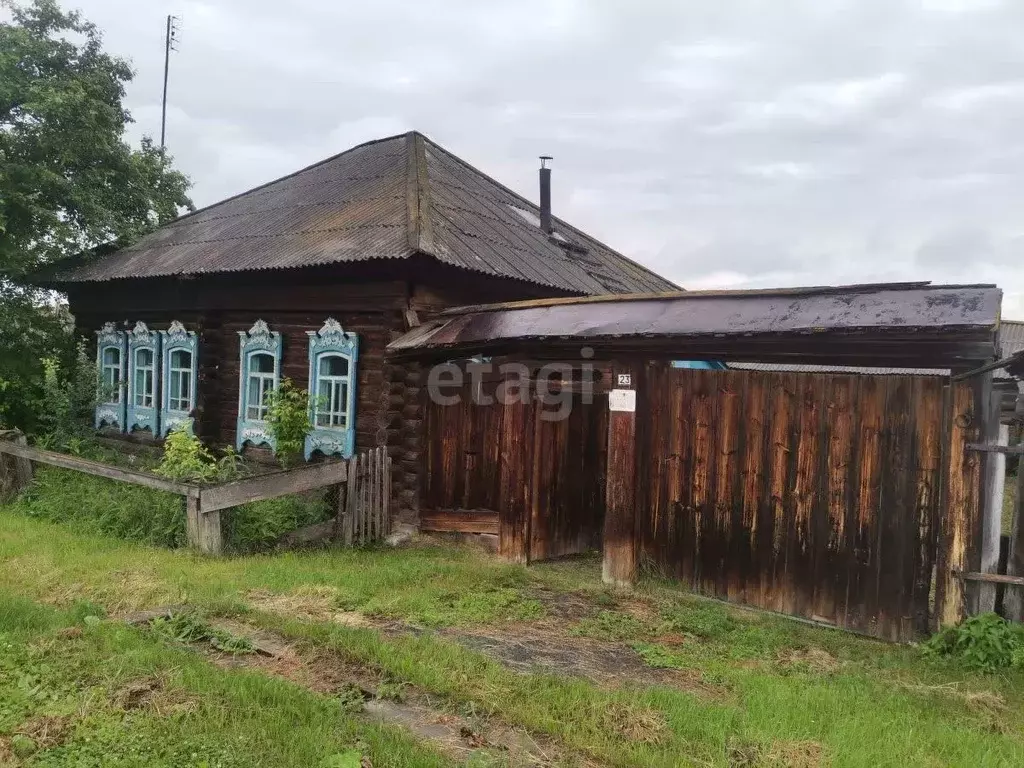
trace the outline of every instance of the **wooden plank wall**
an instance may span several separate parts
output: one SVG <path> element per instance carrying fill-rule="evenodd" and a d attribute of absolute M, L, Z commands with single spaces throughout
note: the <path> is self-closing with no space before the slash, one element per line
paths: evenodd
<path fill-rule="evenodd" d="M 909 640 L 928 630 L 930 622 L 929 592 L 938 549 L 945 553 L 940 568 L 972 557 L 972 529 L 976 516 L 976 460 L 963 454 L 970 430 L 970 389 L 957 386 L 955 421 L 969 426 L 951 429 L 952 461 L 948 478 L 944 478 L 943 380 L 937 378 L 690 370 L 650 366 L 645 391 L 653 416 L 637 426 L 642 473 L 638 483 L 638 543 L 644 560 L 703 594 L 831 623 L 837 626 L 894 640 Z M 952 512 L 939 527 L 943 481 L 950 483 Z"/>
<path fill-rule="evenodd" d="M 583 404 L 578 394 L 566 420 L 545 420 L 545 406 L 537 400 L 475 405 L 468 384 L 457 405 L 442 405 L 432 402 L 425 404 L 425 441 L 420 505 L 424 519 L 442 520 L 449 530 L 469 530 L 467 524 L 489 533 L 492 525 L 481 526 L 489 513 L 496 518 L 501 555 L 522 562 L 558 557 L 599 547 L 603 521 L 607 404 L 604 396 L 596 396 L 592 404 Z M 457 524 L 464 517 L 466 525 Z"/>

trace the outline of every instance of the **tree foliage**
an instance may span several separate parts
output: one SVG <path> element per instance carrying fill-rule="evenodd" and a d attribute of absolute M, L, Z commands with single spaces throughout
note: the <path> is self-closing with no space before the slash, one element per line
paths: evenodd
<path fill-rule="evenodd" d="M 37 275 L 71 257 L 86 258 L 101 246 L 126 245 L 153 227 L 175 218 L 182 208 L 191 208 L 186 177 L 173 169 L 170 158 L 147 138 L 135 149 L 125 139 L 125 129 L 133 120 L 123 104 L 126 84 L 134 77 L 129 62 L 103 51 L 101 32 L 76 12 L 64 12 L 54 0 L 37 0 L 24 4 L 0 0 L 0 6 L 10 10 L 11 20 L 0 24 L 0 299 L 0 419 L 23 427 L 32 397 L 41 395 L 44 357 L 74 361 L 75 343 L 52 295 L 33 286 Z"/>

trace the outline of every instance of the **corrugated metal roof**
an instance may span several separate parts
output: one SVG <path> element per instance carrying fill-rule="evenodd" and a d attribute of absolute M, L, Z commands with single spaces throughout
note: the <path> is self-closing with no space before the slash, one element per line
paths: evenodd
<path fill-rule="evenodd" d="M 835 365 L 833 366 L 808 364 L 786 364 L 751 362 L 728 362 L 728 369 L 753 370 L 776 372 L 844 373 L 872 375 L 933 375 L 942 376 L 949 375 L 950 369 L 920 368 L 877 367 Z"/>
<path fill-rule="evenodd" d="M 999 339 L 1001 346 L 1001 353 L 1004 358 L 1024 350 L 1024 321 L 1017 321 L 1003 320 L 1000 325 Z"/>
<path fill-rule="evenodd" d="M 565 358 L 586 346 L 612 353 L 709 360 L 763 360 L 771 363 L 892 367 L 901 364 L 909 368 L 969 368 L 991 359 L 996 349 L 996 331 L 1002 292 L 992 285 L 942 286 L 915 283 L 753 291 L 692 292 L 529 301 L 451 309 L 388 345 L 389 353 L 421 357 L 516 352 Z"/>
<path fill-rule="evenodd" d="M 416 132 L 366 143 L 290 175 L 175 220 L 125 248 L 60 275 L 55 283 L 287 268 L 385 258 L 403 258 L 422 252 L 445 264 L 587 295 L 672 290 L 677 286 L 558 219 L 553 220 L 560 239 L 579 247 L 562 247 L 530 220 L 540 215 L 536 206 Z"/>

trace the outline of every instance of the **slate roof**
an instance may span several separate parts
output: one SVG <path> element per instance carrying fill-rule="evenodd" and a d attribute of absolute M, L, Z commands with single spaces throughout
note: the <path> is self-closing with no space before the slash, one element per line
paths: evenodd
<path fill-rule="evenodd" d="M 154 231 L 132 245 L 56 276 L 55 283 L 277 269 L 380 259 L 404 259 L 417 253 L 429 255 L 441 263 L 490 275 L 521 280 L 583 295 L 679 290 L 677 286 L 555 217 L 553 238 L 539 228 L 539 209 L 533 204 L 415 131 L 362 144 L 290 175 L 182 217 Z"/>

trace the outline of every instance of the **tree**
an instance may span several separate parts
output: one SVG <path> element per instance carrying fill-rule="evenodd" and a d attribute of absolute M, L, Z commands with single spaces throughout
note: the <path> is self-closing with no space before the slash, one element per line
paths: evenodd
<path fill-rule="evenodd" d="M 73 357 L 74 342 L 55 310 L 53 296 L 32 286 L 32 276 L 72 256 L 84 257 L 100 245 L 126 245 L 149 230 L 176 217 L 182 208 L 191 209 L 188 178 L 172 168 L 171 159 L 147 137 L 137 150 L 125 142 L 125 128 L 133 120 L 123 104 L 125 86 L 134 76 L 128 61 L 103 52 L 101 32 L 76 12 L 63 12 L 54 0 L 37 0 L 19 5 L 10 0 L 0 0 L 0 6 L 10 10 L 12 20 L 0 24 L 0 298 L 0 421 L 13 424 L 25 419 L 27 400 L 39 392 L 43 374 L 40 353 Z"/>

